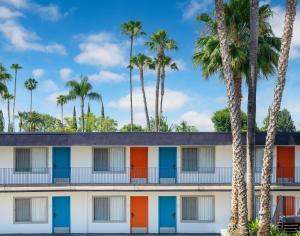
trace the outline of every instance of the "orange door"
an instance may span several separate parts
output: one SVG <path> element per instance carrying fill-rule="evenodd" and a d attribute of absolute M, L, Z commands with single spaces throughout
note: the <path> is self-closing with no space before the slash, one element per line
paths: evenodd
<path fill-rule="evenodd" d="M 142 179 L 147 180 L 148 176 L 148 148 L 146 147 L 131 147 L 130 149 L 130 153 L 131 173 L 131 179 Z"/>
<path fill-rule="evenodd" d="M 284 216 L 288 216 L 295 215 L 295 197 L 293 196 L 283 196 L 283 214 Z M 279 201 L 279 197 L 277 197 L 277 202 Z"/>
<path fill-rule="evenodd" d="M 277 182 L 285 182 L 289 183 L 292 182 L 293 184 L 295 177 L 295 147 L 286 147 L 278 146 L 277 149 L 277 172 L 276 170 L 277 176 Z"/>
<path fill-rule="evenodd" d="M 147 233 L 148 231 L 148 197 L 146 196 L 131 196 L 130 200 L 131 218 L 131 233 Z"/>

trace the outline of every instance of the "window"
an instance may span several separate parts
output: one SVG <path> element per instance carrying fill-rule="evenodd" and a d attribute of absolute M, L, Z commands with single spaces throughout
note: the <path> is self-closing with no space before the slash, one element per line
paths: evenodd
<path fill-rule="evenodd" d="M 93 156 L 94 162 L 94 171 L 124 171 L 125 169 L 125 148 L 95 148 L 94 151 L 94 158 Z"/>
<path fill-rule="evenodd" d="M 263 157 L 264 153 L 264 147 L 256 147 L 255 154 L 255 171 L 256 173 L 260 173 L 262 170 Z"/>
<path fill-rule="evenodd" d="M 47 222 L 47 198 L 43 197 L 39 198 L 16 198 L 15 201 L 15 222 L 18 223 L 26 223 L 24 222 L 33 223 L 43 223 Z"/>
<path fill-rule="evenodd" d="M 119 196 L 115 196 L 113 197 L 95 197 L 94 200 L 94 221 L 116 222 L 121 222 L 125 221 L 125 201 L 126 203 L 125 197 Z"/>
<path fill-rule="evenodd" d="M 182 197 L 182 211 L 181 209 L 182 215 L 182 221 L 195 221 L 206 222 L 210 222 L 214 221 L 214 197 L 212 196 L 202 196 L 196 197 L 192 196 L 194 197 Z"/>
<path fill-rule="evenodd" d="M 18 172 L 29 172 L 40 173 L 47 172 L 47 157 L 48 149 L 43 147 L 44 148 L 16 148 L 15 151 L 15 171 Z"/>
<path fill-rule="evenodd" d="M 198 171 L 204 173 L 210 172 L 208 173 L 214 172 L 215 164 L 215 151 L 214 147 L 202 147 L 198 148 L 183 148 L 182 151 L 182 170 L 185 171 Z"/>

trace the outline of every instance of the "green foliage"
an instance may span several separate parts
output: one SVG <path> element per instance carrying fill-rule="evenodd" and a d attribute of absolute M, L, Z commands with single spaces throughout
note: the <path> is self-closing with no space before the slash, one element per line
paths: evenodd
<path fill-rule="evenodd" d="M 183 120 L 184 121 L 179 122 L 181 123 L 175 126 L 176 133 L 177 132 L 196 132 L 198 131 L 196 127 L 194 126 L 188 125 L 188 123 L 187 122 Z"/>
<path fill-rule="evenodd" d="M 33 78 L 29 78 L 29 79 L 25 81 L 25 87 L 30 91 L 35 90 L 37 86 L 38 82 L 39 81 L 37 81 Z"/>
<path fill-rule="evenodd" d="M 5 123 L 3 113 L 1 109 L 0 111 L 0 132 L 4 132 Z"/>
<path fill-rule="evenodd" d="M 133 132 L 141 132 L 145 131 L 143 127 L 139 125 L 135 124 L 133 124 L 132 129 Z M 131 132 L 131 124 L 127 124 L 123 126 L 120 130 L 122 132 Z"/>
<path fill-rule="evenodd" d="M 172 132 L 172 126 L 169 125 L 167 121 L 167 118 L 165 117 L 160 117 L 160 130 L 158 131 L 163 132 Z M 150 131 L 155 131 L 155 118 L 151 117 L 150 120 Z"/>
<path fill-rule="evenodd" d="M 252 220 L 251 222 L 249 222 L 248 226 L 250 235 L 254 235 L 252 236 L 256 235 L 259 228 L 259 220 L 257 219 Z"/>
<path fill-rule="evenodd" d="M 286 232 L 280 229 L 276 226 L 275 225 L 271 225 L 270 235 L 273 236 L 288 236 L 290 235 Z"/>
<path fill-rule="evenodd" d="M 117 121 L 107 116 L 105 117 L 99 117 L 97 120 L 97 122 L 96 131 L 101 132 L 115 132 L 117 131 L 117 127 L 118 125 Z"/>
<path fill-rule="evenodd" d="M 215 131 L 220 132 L 231 132 L 230 113 L 228 109 L 229 108 L 225 108 L 214 112 L 214 113 L 211 119 L 214 125 L 214 127 Z M 247 115 L 245 112 L 241 112 L 241 130 L 242 132 L 246 132 L 247 130 Z"/>
<path fill-rule="evenodd" d="M 280 132 L 295 132 L 296 130 L 296 128 L 293 121 L 290 112 L 286 109 L 284 109 L 280 111 L 277 124 L 277 131 Z M 262 127 L 262 131 L 266 131 L 268 127 L 269 123 L 269 116 L 270 110 L 269 108 L 268 115 L 264 120 L 263 122 L 264 126 Z"/>
<path fill-rule="evenodd" d="M 43 114 L 36 112 L 22 112 L 22 116 L 21 121 L 22 121 L 21 128 L 23 131 L 28 132 L 56 132 L 60 130 L 62 125 L 60 120 L 54 117 L 47 114 Z"/>

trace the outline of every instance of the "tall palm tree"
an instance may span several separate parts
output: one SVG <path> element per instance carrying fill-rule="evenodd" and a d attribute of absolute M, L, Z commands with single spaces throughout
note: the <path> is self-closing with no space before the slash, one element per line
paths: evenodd
<path fill-rule="evenodd" d="M 70 100 L 74 100 L 77 98 L 81 99 L 80 100 L 81 112 L 82 132 L 86 131 L 85 130 L 84 113 L 85 99 L 87 98 L 91 100 L 100 100 L 100 94 L 92 91 L 93 87 L 90 82 L 89 84 L 88 77 L 82 75 L 79 82 L 75 80 L 67 81 L 66 86 L 70 88 L 69 95 L 67 96 L 69 101 Z"/>
<path fill-rule="evenodd" d="M 0 62 L 0 97 L 3 97 L 4 94 L 8 92 L 8 88 L 7 87 L 6 82 L 11 79 L 11 75 L 9 73 L 8 74 L 6 69 Z"/>
<path fill-rule="evenodd" d="M 144 85 L 144 69 L 149 68 L 153 68 L 153 63 L 152 59 L 144 54 L 139 53 L 139 54 L 131 58 L 131 65 L 137 67 L 139 70 L 141 86 L 142 93 L 143 97 L 145 114 L 146 116 L 147 128 L 150 129 L 150 120 L 148 110 L 146 95 Z"/>
<path fill-rule="evenodd" d="M 163 109 L 163 101 L 165 90 L 165 85 L 166 71 L 166 67 L 170 68 L 172 70 L 179 70 L 177 65 L 176 62 L 173 61 L 171 57 L 165 56 L 162 61 L 161 81 L 161 90 L 160 107 L 160 117 L 162 117 Z"/>
<path fill-rule="evenodd" d="M 157 73 L 156 87 L 155 94 L 155 131 L 158 132 L 159 130 L 159 91 L 160 87 L 161 71 L 163 60 L 165 56 L 165 50 L 177 50 L 178 48 L 176 41 L 172 39 L 170 39 L 166 31 L 164 30 L 158 30 L 157 32 L 152 34 L 150 37 L 150 41 L 146 42 L 145 45 L 148 45 L 152 51 L 156 51 L 157 53 L 157 63 L 156 67 Z"/>
<path fill-rule="evenodd" d="M 254 161 L 255 147 L 256 111 L 256 100 L 257 78 L 257 59 L 258 37 L 258 18 L 259 0 L 250 0 L 250 39 L 249 56 L 249 60 L 248 91 L 248 102 L 247 111 L 248 115 L 247 117 L 248 121 L 247 134 L 247 152 L 246 159 L 247 187 L 247 197 L 248 219 L 249 222 L 253 220 L 254 214 Z"/>
<path fill-rule="evenodd" d="M 13 127 L 14 129 L 15 119 L 15 111 L 16 95 L 16 90 L 17 78 L 17 74 L 18 70 L 23 69 L 21 68 L 23 67 L 18 64 L 12 64 L 11 67 L 12 71 L 13 69 L 15 73 L 14 76 L 14 93 L 13 97 L 14 95 L 13 104 L 13 120 L 12 125 L 13 123 Z"/>
<path fill-rule="evenodd" d="M 68 98 L 67 100 L 67 96 L 61 95 L 59 95 L 56 100 L 57 101 L 57 105 L 61 107 L 61 119 L 62 127 L 64 122 L 63 123 L 64 118 L 63 120 L 64 117 L 63 116 L 64 110 L 63 112 L 63 107 L 67 102 Z"/>
<path fill-rule="evenodd" d="M 3 95 L 3 99 L 7 101 L 7 109 L 8 123 L 8 127 L 7 125 L 8 132 L 9 132 L 13 131 L 10 129 L 12 129 L 10 110 L 10 102 L 14 97 L 13 95 L 7 92 Z"/>
<path fill-rule="evenodd" d="M 22 132 L 23 124 L 24 124 L 24 120 L 26 117 L 27 113 L 25 112 L 18 112 L 18 116 L 17 117 L 19 120 L 19 132 Z"/>
<path fill-rule="evenodd" d="M 101 109 L 101 118 L 105 118 L 105 112 L 103 99 L 100 93 L 100 97 Z"/>
<path fill-rule="evenodd" d="M 138 36 L 145 35 L 145 32 L 142 31 L 142 25 L 140 21 L 136 21 L 130 20 L 130 21 L 121 25 L 122 33 L 130 38 L 130 53 L 129 60 L 130 84 L 130 99 L 131 119 L 131 130 L 132 132 L 133 122 L 133 111 L 132 92 L 132 70 L 131 61 L 133 53 L 133 42 Z"/>
<path fill-rule="evenodd" d="M 228 31 L 229 52 L 231 56 L 231 67 L 233 71 L 233 75 L 235 91 L 235 95 L 238 99 L 238 106 L 240 107 L 242 95 L 241 86 L 243 77 L 248 81 L 249 71 L 250 49 L 250 5 L 249 0 L 229 0 L 224 6 L 225 21 Z M 202 76 L 207 79 L 212 75 L 219 73 L 223 78 L 223 68 L 220 50 L 220 44 L 217 32 L 217 24 L 216 19 L 206 14 L 202 14 L 196 18 L 207 26 L 205 30 L 197 40 L 195 48 L 196 50 L 193 57 L 194 66 L 202 66 Z M 258 42 L 257 71 L 260 77 L 267 77 L 275 73 L 278 59 L 278 55 L 280 47 L 280 38 L 275 37 L 269 22 L 272 12 L 270 5 L 264 4 L 259 7 L 258 38 Z M 230 228 L 237 224 L 238 203 L 237 196 L 237 188 L 233 180 L 232 205 L 232 210 L 230 224 Z M 247 188 L 248 196 L 253 196 L 253 182 L 250 177 L 253 176 L 253 169 L 248 164 L 251 161 L 250 165 L 253 165 L 253 148 L 251 153 L 248 150 L 247 162 L 248 186 L 252 186 Z M 255 117 L 252 113 L 248 119 L 254 118 L 254 125 L 255 123 Z M 250 206 L 249 215 L 253 215 L 252 208 Z M 254 130 L 250 123 L 249 129 Z M 252 204 L 251 198 L 248 204 Z M 255 134 L 250 132 L 252 137 Z M 248 101 L 252 102 L 253 98 Z"/>
<path fill-rule="evenodd" d="M 38 81 L 37 81 L 33 78 L 29 78 L 29 79 L 25 81 L 25 86 L 30 92 L 30 112 L 32 112 L 32 97 L 33 89 L 34 91 L 37 87 Z"/>
<path fill-rule="evenodd" d="M 296 14 L 297 0 L 287 0 L 286 11 L 285 16 L 283 33 L 279 58 L 277 70 L 277 77 L 275 90 L 272 104 L 270 112 L 269 124 L 268 126 L 266 139 L 264 151 L 262 173 L 261 186 L 261 190 L 260 217 L 261 215 L 260 223 L 260 227 L 258 233 L 259 236 L 268 235 L 270 228 L 270 187 L 272 168 L 272 152 L 274 144 L 276 133 L 277 123 L 280 111 L 281 102 L 286 80 L 286 74 L 288 63 L 289 54 L 290 48 L 293 32 L 293 26 L 295 19 Z"/>
<path fill-rule="evenodd" d="M 239 203 L 238 212 L 238 217 L 237 235 L 242 235 L 240 236 L 248 235 L 247 224 L 248 226 L 247 216 L 246 189 L 246 185 L 243 174 L 243 164 L 244 154 L 242 145 L 241 130 L 241 123 L 239 102 L 237 96 L 236 98 L 235 90 L 233 73 L 231 63 L 232 61 L 230 53 L 229 48 L 227 29 L 225 22 L 224 5 L 223 0 L 215 0 L 216 13 L 217 29 L 218 36 L 219 40 L 222 63 L 224 79 L 225 80 L 227 95 L 228 103 L 228 107 L 230 112 L 230 116 L 232 135 L 233 163 L 233 181 L 237 183 L 235 187 L 238 189 L 238 199 Z"/>

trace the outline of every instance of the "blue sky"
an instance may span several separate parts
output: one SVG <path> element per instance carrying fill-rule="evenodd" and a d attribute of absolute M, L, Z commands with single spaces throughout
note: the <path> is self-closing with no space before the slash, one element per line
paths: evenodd
<path fill-rule="evenodd" d="M 168 54 L 179 64 L 180 72 L 167 72 L 166 86 L 165 113 L 170 123 L 176 123 L 184 119 L 198 127 L 200 131 L 208 131 L 213 129 L 210 119 L 213 112 L 226 106 L 226 93 L 223 82 L 217 77 L 213 77 L 205 81 L 201 76 L 201 69 L 192 67 L 192 56 L 194 48 L 194 43 L 201 29 L 201 25 L 195 21 L 195 16 L 202 12 L 212 12 L 213 6 L 213 0 L 103 0 L 99 1 L 95 0 L 36 1 L 32 0 L 0 0 L 0 60 L 7 68 L 13 63 L 20 63 L 23 67 L 19 74 L 17 92 L 17 110 L 29 110 L 29 93 L 24 86 L 24 81 L 33 75 L 39 82 L 38 87 L 33 96 L 33 106 L 35 110 L 55 116 L 60 118 L 60 111 L 56 104 L 56 96 L 67 93 L 65 82 L 71 79 L 78 79 L 80 75 L 88 75 L 96 91 L 101 93 L 105 104 L 106 114 L 118 120 L 119 126 L 129 122 L 130 118 L 129 107 L 129 89 L 127 64 L 129 48 L 129 42 L 121 33 L 120 24 L 132 20 L 138 20 L 142 22 L 144 31 L 149 35 L 159 29 L 164 29 L 168 31 L 170 37 L 177 41 L 179 50 Z M 295 29 L 287 78 L 287 83 L 283 101 L 283 106 L 291 111 L 293 118 L 298 129 L 300 122 L 300 82 L 299 78 L 300 70 L 300 15 L 298 13 L 294 29 Z M 259 80 L 258 91 L 258 112 L 257 116 L 259 127 L 267 113 L 267 108 L 271 104 L 274 86 L 274 77 L 267 81 Z M 145 118 L 137 71 L 134 71 L 134 123 L 145 124 Z M 275 32 L 279 37 L 282 31 L 284 11 L 283 1 L 270 1 L 275 14 L 271 21 Z M 153 72 L 147 71 L 145 76 L 146 90 L 151 116 L 154 109 L 154 90 L 155 76 Z M 135 43 L 134 53 L 142 52 L 153 55 L 143 44 L 147 40 L 147 36 L 138 39 Z M 74 104 L 79 109 L 78 102 L 71 102 L 65 106 L 65 114 L 70 116 Z M 101 113 L 99 102 L 92 102 L 92 111 L 97 114 Z M 247 90 L 243 85 L 243 106 L 245 111 Z M 5 111 L 5 104 L 1 101 L 0 108 Z"/>

